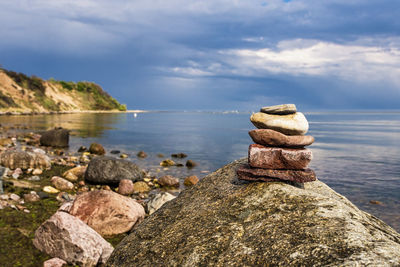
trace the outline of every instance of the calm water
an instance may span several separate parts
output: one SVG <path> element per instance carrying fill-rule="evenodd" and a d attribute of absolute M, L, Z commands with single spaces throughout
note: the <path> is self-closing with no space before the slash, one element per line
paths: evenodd
<path fill-rule="evenodd" d="M 59 125 L 72 131 L 69 151 L 74 152 L 82 145 L 88 146 L 93 142 L 98 142 L 104 145 L 107 150 L 117 149 L 132 155 L 129 159 L 156 175 L 171 174 L 182 178 L 194 174 L 202 177 L 232 161 L 247 156 L 248 145 L 252 142 L 247 132 L 254 128 L 249 121 L 249 113 L 240 114 L 164 112 L 165 113 L 142 113 L 135 117 L 131 114 L 78 114 L 19 116 L 0 116 L 0 123 L 4 125 L 23 124 L 34 130 L 49 129 Z M 362 209 L 375 215 L 400 231 L 400 112 L 377 112 L 361 113 L 306 113 L 310 126 L 309 134 L 316 138 L 316 142 L 311 146 L 314 156 L 311 166 L 317 173 L 318 178 L 349 199 Z M 170 154 L 183 152 L 189 155 L 188 159 L 198 162 L 199 166 L 191 170 L 184 167 L 160 168 L 159 163 L 162 159 L 156 156 L 162 152 L 167 158 Z M 143 160 L 137 159 L 135 155 L 140 150 L 147 152 L 149 157 Z M 371 200 L 381 201 L 382 205 L 369 204 Z M 184 163 L 186 159 L 176 161 Z"/>

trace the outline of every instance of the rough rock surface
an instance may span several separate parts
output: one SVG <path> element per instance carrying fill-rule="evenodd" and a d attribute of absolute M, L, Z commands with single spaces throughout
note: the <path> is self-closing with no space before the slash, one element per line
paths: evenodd
<path fill-rule="evenodd" d="M 55 129 L 44 132 L 41 136 L 40 140 L 40 144 L 44 146 L 59 147 L 67 147 L 69 144 L 69 131 L 65 129 L 59 128 Z"/>
<path fill-rule="evenodd" d="M 272 115 L 260 112 L 251 115 L 250 120 L 257 128 L 262 129 L 271 129 L 282 133 L 288 135 L 303 135 L 307 133 L 309 126 L 308 122 L 303 113 L 299 112 L 294 114 L 284 115 Z"/>
<path fill-rule="evenodd" d="M 296 148 L 311 145 L 314 141 L 314 137 L 310 136 L 297 135 L 293 136 L 289 136 L 273 130 L 267 129 L 257 129 L 249 131 L 249 134 L 253 141 L 258 144 L 267 146 L 282 147 Z"/>
<path fill-rule="evenodd" d="M 237 172 L 239 179 L 253 181 L 272 181 L 271 178 L 301 183 L 314 181 L 316 180 L 316 176 L 314 171 L 310 169 L 300 170 L 283 170 L 269 169 L 253 168 L 246 165 L 242 165 L 244 166 L 239 167 Z"/>
<path fill-rule="evenodd" d="M 0 164 L 5 167 L 12 169 L 18 169 L 16 168 L 26 169 L 33 168 L 47 169 L 51 167 L 51 163 L 49 157 L 40 153 L 36 153 L 21 151 L 7 151 L 0 154 Z"/>
<path fill-rule="evenodd" d="M 175 196 L 167 192 L 163 192 L 158 194 L 148 202 L 147 207 L 150 215 L 160 208 L 167 202 L 171 200 L 176 198 Z"/>
<path fill-rule="evenodd" d="M 91 228 L 79 219 L 65 212 L 59 211 L 54 214 L 51 218 L 46 221 L 36 230 L 34 242 L 35 247 L 51 256 L 60 258 L 70 263 L 82 266 L 95 266 L 99 263 L 105 263 L 105 262 L 113 251 L 113 247 Z"/>
<path fill-rule="evenodd" d="M 248 183 L 244 184 L 237 180 L 236 169 L 247 161 L 244 159 L 230 164 L 203 178 L 196 186 L 182 192 L 178 198 L 166 204 L 142 223 L 126 238 L 117 246 L 107 263 L 109 266 L 263 266 L 267 263 L 272 266 L 395 266 L 400 264 L 400 234 L 378 219 L 360 210 L 349 201 L 319 181 L 304 184 L 305 190 L 283 183 Z"/>
<path fill-rule="evenodd" d="M 75 216 L 85 222 L 97 232 L 103 236 L 109 236 L 124 233 L 128 231 L 137 223 L 143 220 L 145 212 L 143 207 L 133 199 L 121 195 L 112 191 L 100 190 L 87 192 L 77 196 L 69 212 L 71 215 Z"/>
<path fill-rule="evenodd" d="M 125 179 L 129 179 L 135 181 L 142 179 L 143 174 L 139 167 L 135 164 L 126 160 L 118 159 L 112 157 L 102 156 L 100 157 L 96 157 L 89 162 L 85 175 L 85 179 L 90 182 L 101 184 L 118 184 L 120 180 Z"/>
<path fill-rule="evenodd" d="M 283 104 L 279 105 L 271 106 L 261 108 L 260 111 L 261 112 L 268 114 L 284 115 L 293 114 L 297 112 L 297 108 L 296 108 L 295 104 Z"/>
<path fill-rule="evenodd" d="M 312 154 L 311 150 L 307 149 L 291 149 L 287 148 L 267 147 L 256 144 L 249 145 L 248 156 L 248 160 L 251 167 L 271 169 L 287 169 L 298 170 L 307 168 L 308 165 L 312 159 Z"/>

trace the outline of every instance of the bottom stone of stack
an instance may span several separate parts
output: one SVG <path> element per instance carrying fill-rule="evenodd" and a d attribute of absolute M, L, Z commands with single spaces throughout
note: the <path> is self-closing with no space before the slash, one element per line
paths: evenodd
<path fill-rule="evenodd" d="M 287 181 L 291 181 L 301 183 L 310 182 L 316 180 L 316 176 L 314 171 L 310 169 L 300 170 L 281 170 L 269 169 L 253 168 L 248 165 L 243 165 L 237 169 L 237 174 L 240 180 L 255 181 L 267 181 L 267 182 L 284 180 Z"/>

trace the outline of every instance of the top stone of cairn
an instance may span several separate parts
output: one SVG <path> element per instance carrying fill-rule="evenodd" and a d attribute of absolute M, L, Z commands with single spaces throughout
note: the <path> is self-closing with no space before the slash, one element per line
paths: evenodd
<path fill-rule="evenodd" d="M 297 110 L 295 104 L 280 104 L 282 105 L 277 105 L 265 107 L 260 108 L 260 112 L 268 114 L 279 115 L 284 115 L 293 114 L 297 112 Z"/>

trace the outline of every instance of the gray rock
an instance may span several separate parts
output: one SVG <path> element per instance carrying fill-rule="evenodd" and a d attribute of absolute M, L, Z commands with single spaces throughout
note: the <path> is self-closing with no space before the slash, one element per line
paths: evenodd
<path fill-rule="evenodd" d="M 268 114 L 284 115 L 293 114 L 297 112 L 297 110 L 295 104 L 282 104 L 280 105 L 270 106 L 261 108 L 260 111 L 261 112 Z"/>
<path fill-rule="evenodd" d="M 35 232 L 35 238 L 33 242 L 35 247 L 53 257 L 57 257 L 66 261 L 72 264 L 77 264 L 80 266 L 95 266 L 99 263 L 105 263 L 113 250 L 113 247 L 94 230 L 77 218 L 65 212 L 60 211 L 55 213 L 52 217 L 43 223 Z"/>
<path fill-rule="evenodd" d="M 171 200 L 176 198 L 175 196 L 167 192 L 163 192 L 156 195 L 156 196 L 149 201 L 147 205 L 148 211 L 150 215 L 160 208 L 167 202 Z"/>
<path fill-rule="evenodd" d="M 57 129 L 50 130 L 43 133 L 40 139 L 40 144 L 44 146 L 59 147 L 67 147 L 69 144 L 69 131 L 65 129 L 59 128 L 55 128 Z"/>
<path fill-rule="evenodd" d="M 118 245 L 107 262 L 108 266 L 263 266 L 267 263 L 273 266 L 398 266 L 400 262 L 400 234 L 375 217 L 360 210 L 344 197 L 337 193 L 320 181 L 305 183 L 303 189 L 279 182 L 265 183 L 260 182 L 248 183 L 241 183 L 237 180 L 236 169 L 248 159 L 243 159 L 232 163 L 203 178 L 196 186 L 184 191 L 173 201 L 168 202 L 155 213 L 149 217 Z"/>
<path fill-rule="evenodd" d="M 125 179 L 129 179 L 133 181 L 139 180 L 143 177 L 143 173 L 137 165 L 133 163 L 126 160 L 118 159 L 111 157 L 103 156 L 99 156 L 91 160 L 87 168 L 85 175 L 85 179 L 90 182 L 100 184 L 118 184 L 120 180 Z"/>

